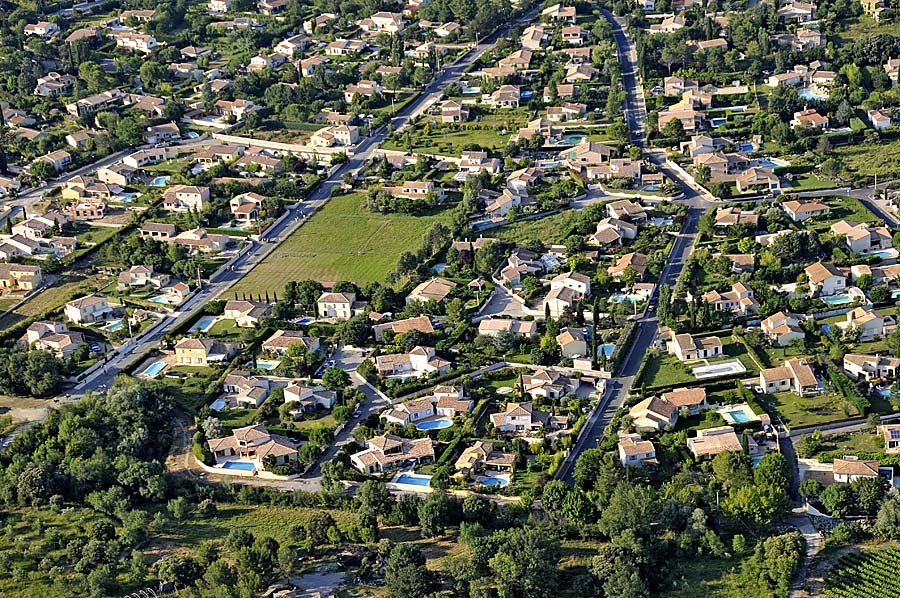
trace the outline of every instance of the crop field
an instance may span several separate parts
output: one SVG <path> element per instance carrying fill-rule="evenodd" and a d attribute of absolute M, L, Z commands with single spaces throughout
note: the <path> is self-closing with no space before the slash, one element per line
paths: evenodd
<path fill-rule="evenodd" d="M 416 251 L 425 232 L 433 223 L 447 219 L 447 211 L 419 216 L 396 214 L 377 214 L 363 209 L 364 193 L 353 193 L 334 197 L 306 223 L 277 247 L 274 251 L 235 285 L 233 291 L 251 293 L 282 292 L 287 281 L 311 279 L 326 282 L 345 280 L 361 283 L 383 281 L 396 264 L 400 254 L 405 250 Z"/>
<path fill-rule="evenodd" d="M 837 566 L 831 569 L 826 578 L 823 596 L 831 598 L 879 597 L 896 595 L 896 571 L 900 563 L 900 549 L 890 548 L 883 550 L 876 550 L 864 554 L 852 553 L 841 557 Z"/>

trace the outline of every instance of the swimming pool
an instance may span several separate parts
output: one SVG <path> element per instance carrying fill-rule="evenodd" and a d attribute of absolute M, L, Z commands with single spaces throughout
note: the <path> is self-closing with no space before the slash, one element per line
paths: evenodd
<path fill-rule="evenodd" d="M 422 431 L 426 431 L 442 429 L 452 426 L 452 421 L 448 419 L 437 419 L 421 422 L 416 425 L 416 429 Z"/>
<path fill-rule="evenodd" d="M 776 168 L 780 166 L 780 165 L 769 159 L 761 159 L 757 161 L 758 166 L 762 167 L 771 168 Z"/>
<path fill-rule="evenodd" d="M 807 88 L 803 88 L 798 91 L 798 97 L 808 100 L 822 101 L 828 98 L 824 96 L 816 94 Z"/>
<path fill-rule="evenodd" d="M 733 423 L 746 423 L 751 421 L 751 418 L 743 410 L 727 411 L 722 415 L 727 419 L 731 419 Z"/>
<path fill-rule="evenodd" d="M 257 359 L 256 366 L 257 369 L 268 370 L 274 370 L 280 365 L 280 361 L 274 360 Z M 252 361 L 247 363 L 247 367 L 252 367 Z"/>
<path fill-rule="evenodd" d="M 225 400 L 220 398 L 215 400 L 210 406 L 210 409 L 214 411 L 220 411 L 224 408 L 226 404 Z"/>
<path fill-rule="evenodd" d="M 315 318 L 309 317 L 303 317 L 298 319 L 294 320 L 295 323 L 302 325 L 307 325 L 312 323 L 315 322 Z"/>
<path fill-rule="evenodd" d="M 430 484 L 431 476 L 402 473 L 395 481 L 395 483 L 422 486 L 429 486 Z"/>
<path fill-rule="evenodd" d="M 121 195 L 118 199 L 119 203 L 129 203 L 133 200 L 134 196 L 134 194 L 130 193 L 126 193 Z"/>
<path fill-rule="evenodd" d="M 150 185 L 155 187 L 162 186 L 167 184 L 170 177 L 166 176 L 158 176 L 151 180 Z"/>
<path fill-rule="evenodd" d="M 896 257 L 896 249 L 885 249 L 870 253 L 870 255 L 874 257 L 878 257 L 884 259 Z"/>
<path fill-rule="evenodd" d="M 162 361 L 157 361 L 152 364 L 145 369 L 141 374 L 152 377 L 158 374 L 166 367 L 166 363 Z"/>
<path fill-rule="evenodd" d="M 610 299 L 617 303 L 620 303 L 627 300 L 633 302 L 637 302 L 643 299 L 639 295 L 629 294 L 628 295 L 620 293 L 616 293 L 612 295 L 611 294 Z"/>
<path fill-rule="evenodd" d="M 524 99 L 530 98 L 534 95 L 533 91 L 529 90 L 524 90 L 520 92 L 520 97 Z"/>
<path fill-rule="evenodd" d="M 221 467 L 225 469 L 247 471 L 253 471 L 257 468 L 253 463 L 244 461 L 226 461 Z"/>
<path fill-rule="evenodd" d="M 736 144 L 737 151 L 742 152 L 750 152 L 754 151 L 754 143 L 744 142 Z"/>
<path fill-rule="evenodd" d="M 581 143 L 585 140 L 585 135 L 568 134 L 562 137 L 559 145 L 577 145 Z"/>
<path fill-rule="evenodd" d="M 878 391 L 879 396 L 883 397 L 884 398 L 888 398 L 891 396 L 892 392 L 890 388 L 880 388 L 879 386 Z"/>
<path fill-rule="evenodd" d="M 199 331 L 201 332 L 205 332 L 215 324 L 216 318 L 215 316 L 203 316 L 191 327 L 190 331 L 193 332 Z"/>
<path fill-rule="evenodd" d="M 478 478 L 478 481 L 481 485 L 489 487 L 503 487 L 507 486 L 509 482 L 504 478 L 488 476 Z"/>
<path fill-rule="evenodd" d="M 727 122 L 727 118 L 723 118 L 719 117 L 720 118 L 713 118 L 709 120 L 710 124 L 711 127 L 715 128 Z"/>
<path fill-rule="evenodd" d="M 463 87 L 462 90 L 463 95 L 469 95 L 480 94 L 481 92 L 481 87 Z"/>
<path fill-rule="evenodd" d="M 166 297 L 162 296 L 157 296 L 150 299 L 150 302 L 168 305 L 169 303 L 168 299 Z"/>
<path fill-rule="evenodd" d="M 732 360 L 708 365 L 695 366 L 692 370 L 694 377 L 700 379 L 741 373 L 746 371 L 746 367 L 738 360 Z"/>
<path fill-rule="evenodd" d="M 823 297 L 821 300 L 829 306 L 834 306 L 847 304 L 853 302 L 853 299 L 847 295 L 837 295 L 839 296 Z"/>
<path fill-rule="evenodd" d="M 597 351 L 598 355 L 605 355 L 606 357 L 610 357 L 614 350 L 616 345 L 612 343 L 604 344 L 599 346 Z"/>
<path fill-rule="evenodd" d="M 104 330 L 112 332 L 119 330 L 123 328 L 124 324 L 123 320 L 118 320 L 113 322 L 112 322 L 104 327 Z"/>

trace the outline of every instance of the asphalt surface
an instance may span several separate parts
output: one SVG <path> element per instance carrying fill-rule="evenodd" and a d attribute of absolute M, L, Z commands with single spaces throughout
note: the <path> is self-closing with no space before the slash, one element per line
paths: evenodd
<path fill-rule="evenodd" d="M 574 467 L 579 455 L 588 449 L 597 447 L 603 438 L 605 429 L 625 402 L 644 357 L 657 335 L 658 321 L 655 315 L 658 304 L 658 290 L 660 285 L 673 286 L 678 279 L 696 241 L 700 216 L 714 204 L 703 198 L 680 173 L 666 166 L 663 157 L 657 153 L 650 153 L 649 157 L 664 174 L 681 186 L 684 196 L 677 202 L 687 205 L 689 210 L 684 226 L 676 238 L 671 251 L 648 303 L 646 311 L 637 318 L 637 330 L 627 354 L 622 362 L 617 376 L 610 380 L 598 407 L 594 410 L 571 452 L 557 474 L 558 478 L 574 484 Z M 623 83 L 626 92 L 625 113 L 632 136 L 632 143 L 643 148 L 646 112 L 641 84 L 636 67 L 636 51 L 624 28 L 624 19 L 614 17 L 606 11 L 601 11 L 612 26 L 620 61 L 623 66 Z"/>
<path fill-rule="evenodd" d="M 88 390 L 101 391 L 108 388 L 117 374 L 159 344 L 160 339 L 187 319 L 195 315 L 205 304 L 226 292 L 231 286 L 265 258 L 278 244 L 301 227 L 308 217 L 326 203 L 335 189 L 341 185 L 344 175 L 357 173 L 388 135 L 388 127 L 380 127 L 353 148 L 353 155 L 326 180 L 304 201 L 288 208 L 288 216 L 266 231 L 263 237 L 272 241 L 252 242 L 231 268 L 218 270 L 199 293 L 140 336 L 110 354 L 104 363 L 89 371 L 84 381 L 76 386 L 62 401 L 77 400 Z M 438 101 L 446 88 L 459 80 L 468 68 L 485 53 L 493 48 L 497 41 L 506 35 L 510 29 L 534 19 L 540 9 L 534 8 L 515 21 L 497 30 L 472 48 L 456 61 L 445 66 L 416 99 L 398 112 L 390 123 L 397 131 Z M 114 162 L 134 149 L 111 156 L 70 174 L 65 178 L 86 173 Z M 23 194 L 17 201 L 33 203 L 41 198 L 46 187 Z"/>

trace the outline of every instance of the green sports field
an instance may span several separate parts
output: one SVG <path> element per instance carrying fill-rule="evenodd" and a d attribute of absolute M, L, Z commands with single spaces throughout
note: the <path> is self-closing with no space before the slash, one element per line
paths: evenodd
<path fill-rule="evenodd" d="M 235 285 L 234 291 L 250 293 L 282 292 L 287 281 L 310 279 L 326 282 L 348 280 L 358 283 L 382 281 L 394 267 L 400 254 L 405 250 L 416 251 L 420 245 L 423 234 L 435 222 L 447 219 L 447 209 L 432 215 L 414 216 L 399 214 L 379 214 L 363 209 L 364 193 L 353 193 L 334 197 L 306 223 L 285 240 L 265 259 Z"/>

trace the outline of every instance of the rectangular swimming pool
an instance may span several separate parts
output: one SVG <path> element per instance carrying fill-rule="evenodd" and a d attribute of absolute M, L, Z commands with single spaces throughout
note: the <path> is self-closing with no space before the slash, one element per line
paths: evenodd
<path fill-rule="evenodd" d="M 746 413 L 744 410 L 736 410 L 724 413 L 726 420 L 730 419 L 734 423 L 746 423 L 751 421 L 750 417 Z"/>
<path fill-rule="evenodd" d="M 248 471 L 252 471 L 256 469 L 256 467 L 253 463 L 242 461 L 228 461 L 223 464 L 221 468 L 226 469 Z"/>
<path fill-rule="evenodd" d="M 431 476 L 418 475 L 412 474 L 407 474 L 403 473 L 396 479 L 396 483 L 423 486 L 429 486 L 430 482 Z"/>
<path fill-rule="evenodd" d="M 821 300 L 830 306 L 834 306 L 847 304 L 853 302 L 853 299 L 847 295 L 838 295 L 840 296 L 824 297 Z"/>
<path fill-rule="evenodd" d="M 142 374 L 149 376 L 154 376 L 160 373 L 165 367 L 166 363 L 162 361 L 157 361 L 145 369 Z"/>

